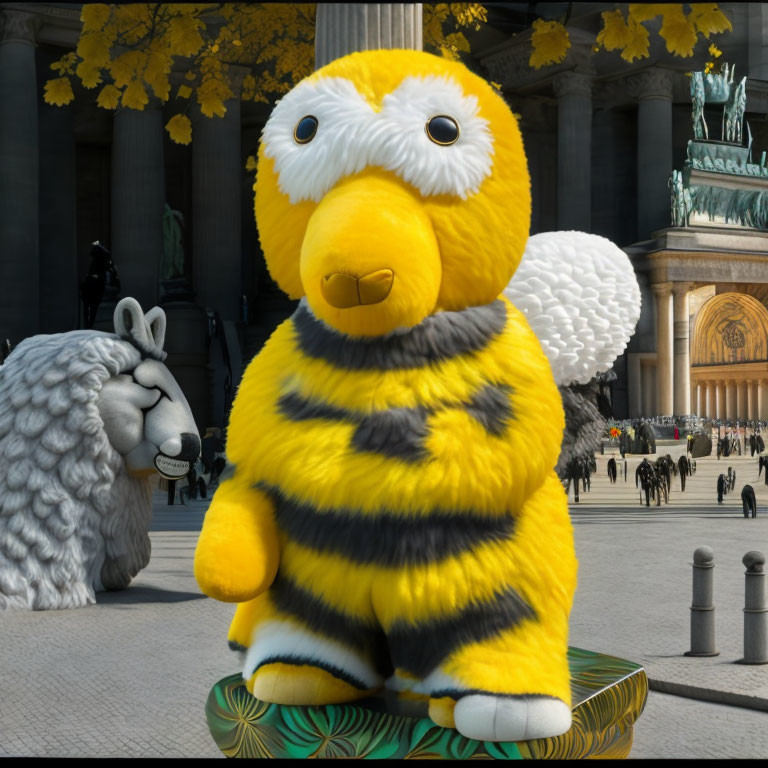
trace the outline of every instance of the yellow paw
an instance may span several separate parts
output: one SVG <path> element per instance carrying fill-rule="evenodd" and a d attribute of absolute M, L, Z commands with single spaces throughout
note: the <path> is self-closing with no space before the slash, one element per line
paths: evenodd
<path fill-rule="evenodd" d="M 439 698 L 431 698 L 429 703 L 428 715 L 439 727 L 455 729 L 454 711 L 456 704 L 456 700 L 450 697 L 443 697 Z"/>
<path fill-rule="evenodd" d="M 336 677 L 326 670 L 308 665 L 296 665 L 279 662 L 274 662 L 260 667 L 246 683 L 247 689 L 258 699 L 269 702 L 286 705 L 323 705 L 353 701 L 373 694 L 378 689 L 361 689 Z"/>

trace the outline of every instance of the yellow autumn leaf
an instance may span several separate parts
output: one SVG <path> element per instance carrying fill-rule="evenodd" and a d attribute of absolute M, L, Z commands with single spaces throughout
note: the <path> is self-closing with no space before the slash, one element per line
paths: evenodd
<path fill-rule="evenodd" d="M 108 20 L 110 16 L 110 7 L 106 4 L 93 4 L 87 3 L 82 6 L 80 19 L 83 23 L 82 33 L 101 29 Z"/>
<path fill-rule="evenodd" d="M 712 70 L 714 66 L 714 62 L 710 61 L 709 61 L 705 63 L 704 72 L 705 74 L 709 74 Z"/>
<path fill-rule="evenodd" d="M 187 98 L 192 94 L 192 89 L 188 86 L 183 84 L 178 87 L 177 96 L 179 98 Z"/>
<path fill-rule="evenodd" d="M 247 100 L 252 99 L 255 94 L 256 88 L 256 81 L 253 75 L 246 75 L 243 80 L 241 87 L 241 98 Z"/>
<path fill-rule="evenodd" d="M 200 105 L 201 111 L 206 117 L 212 117 L 216 115 L 223 118 L 226 113 L 226 108 L 220 98 L 214 95 L 209 95 L 201 98 L 198 89 L 198 101 Z"/>
<path fill-rule="evenodd" d="M 245 167 L 247 171 L 255 171 L 257 168 L 257 162 L 253 155 L 248 155 L 246 162 Z"/>
<path fill-rule="evenodd" d="M 187 145 L 192 141 L 192 127 L 191 122 L 187 116 L 179 114 L 172 117 L 168 122 L 165 127 L 169 134 L 171 140 L 178 144 Z"/>
<path fill-rule="evenodd" d="M 550 64 L 562 62 L 565 58 L 567 51 L 571 46 L 568 31 L 560 22 L 538 19 L 533 22 L 533 33 L 531 40 L 533 51 L 529 59 L 529 65 L 537 69 Z"/>
<path fill-rule="evenodd" d="M 631 36 L 631 41 L 624 47 L 620 57 L 631 64 L 635 59 L 640 59 L 648 57 L 650 44 L 649 37 L 649 32 L 645 26 L 630 19 L 628 26 Z"/>
<path fill-rule="evenodd" d="M 132 80 L 125 89 L 122 95 L 122 106 L 140 111 L 143 111 L 145 105 L 148 104 L 149 98 L 143 83 L 137 80 Z"/>
<path fill-rule="evenodd" d="M 720 11 L 716 3 L 695 3 L 691 5 L 690 18 L 699 33 L 708 38 L 710 34 L 723 32 L 732 30 L 732 24 L 722 11 Z"/>
<path fill-rule="evenodd" d="M 658 35 L 665 40 L 667 51 L 681 57 L 689 57 L 693 55 L 693 50 L 697 40 L 697 33 L 693 24 L 687 16 L 683 13 L 682 6 L 671 6 L 663 15 L 663 23 Z"/>
<path fill-rule="evenodd" d="M 597 36 L 597 42 L 601 45 L 608 51 L 622 49 L 632 42 L 633 35 L 628 26 L 621 10 L 606 11 L 601 14 L 603 21 L 603 26 Z"/>
<path fill-rule="evenodd" d="M 196 54 L 203 45 L 203 38 L 198 30 L 206 25 L 201 20 L 190 15 L 179 15 L 171 18 L 170 23 L 170 35 L 171 47 L 176 55 L 183 56 L 192 56 Z"/>
<path fill-rule="evenodd" d="M 119 88 L 126 86 L 131 80 L 137 76 L 138 68 L 143 64 L 144 58 L 143 54 L 139 51 L 127 51 L 119 56 L 110 63 L 109 69 L 116 86 Z"/>
<path fill-rule="evenodd" d="M 674 4 L 657 4 L 653 3 L 637 4 L 631 3 L 629 6 L 629 18 L 638 23 L 656 18 L 660 14 L 674 6 Z"/>
<path fill-rule="evenodd" d="M 96 66 L 92 66 L 90 62 L 84 60 L 77 66 L 76 73 L 85 88 L 90 89 L 95 88 L 101 81 L 101 74 L 100 67 Z"/>
<path fill-rule="evenodd" d="M 44 95 L 44 101 L 49 104 L 58 106 L 62 106 L 68 104 L 74 99 L 74 95 L 69 77 L 62 77 L 46 81 Z"/>
<path fill-rule="evenodd" d="M 120 99 L 121 91 L 113 85 L 109 84 L 103 87 L 98 96 L 97 101 L 98 106 L 103 108 L 112 110 L 117 108 Z"/>
<path fill-rule="evenodd" d="M 722 52 L 713 42 L 708 49 L 708 53 L 715 58 L 719 58 L 722 54 Z"/>
<path fill-rule="evenodd" d="M 110 46 L 105 35 L 99 32 L 85 33 L 80 36 L 76 51 L 78 56 L 89 65 L 92 67 L 97 67 L 106 66 L 110 60 Z"/>

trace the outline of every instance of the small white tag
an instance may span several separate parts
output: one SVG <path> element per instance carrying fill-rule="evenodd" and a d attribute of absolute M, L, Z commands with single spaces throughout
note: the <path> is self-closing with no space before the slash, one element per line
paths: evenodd
<path fill-rule="evenodd" d="M 186 476 L 190 468 L 189 462 L 176 459 L 158 453 L 154 459 L 155 466 L 162 477 L 171 480 L 176 480 Z"/>

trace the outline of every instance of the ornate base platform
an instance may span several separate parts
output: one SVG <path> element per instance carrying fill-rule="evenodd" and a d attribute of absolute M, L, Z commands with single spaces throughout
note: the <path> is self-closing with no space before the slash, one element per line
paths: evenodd
<path fill-rule="evenodd" d="M 531 758 L 566 759 L 594 757 L 621 758 L 628 756 L 632 745 L 633 725 L 643 711 L 648 693 L 647 677 L 641 666 L 619 658 L 571 647 L 569 651 L 573 705 L 573 725 L 567 733 L 559 737 L 521 742 L 481 742 L 466 738 L 454 730 L 436 726 L 426 715 L 426 706 L 416 702 L 389 699 L 386 694 L 353 703 L 320 707 L 284 706 L 262 702 L 248 693 L 240 673 L 224 678 L 212 688 L 206 704 L 206 715 L 211 733 L 219 749 L 228 757 L 285 758 L 360 758 L 383 759 L 421 758 L 452 759 L 520 759 Z"/>

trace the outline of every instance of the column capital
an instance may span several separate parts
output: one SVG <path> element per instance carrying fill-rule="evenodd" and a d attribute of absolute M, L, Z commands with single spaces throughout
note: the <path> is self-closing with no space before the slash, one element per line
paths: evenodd
<path fill-rule="evenodd" d="M 0 12 L 0 44 L 10 42 L 22 42 L 34 45 L 36 41 L 36 34 L 41 25 L 40 17 L 36 14 L 19 10 L 5 9 Z"/>
<path fill-rule="evenodd" d="M 654 67 L 627 78 L 627 84 L 631 95 L 639 101 L 650 99 L 663 99 L 671 101 L 673 96 L 673 79 L 670 71 Z"/>
<path fill-rule="evenodd" d="M 671 284 L 673 293 L 677 296 L 687 294 L 690 292 L 694 285 L 694 282 L 674 282 Z"/>
<path fill-rule="evenodd" d="M 552 85 L 555 96 L 559 99 L 565 96 L 576 95 L 586 97 L 591 97 L 593 77 L 591 75 L 573 71 L 569 71 L 558 74 L 552 81 Z"/>
<path fill-rule="evenodd" d="M 663 283 L 654 283 L 651 287 L 656 297 L 661 298 L 671 295 L 673 283 L 669 282 Z"/>

